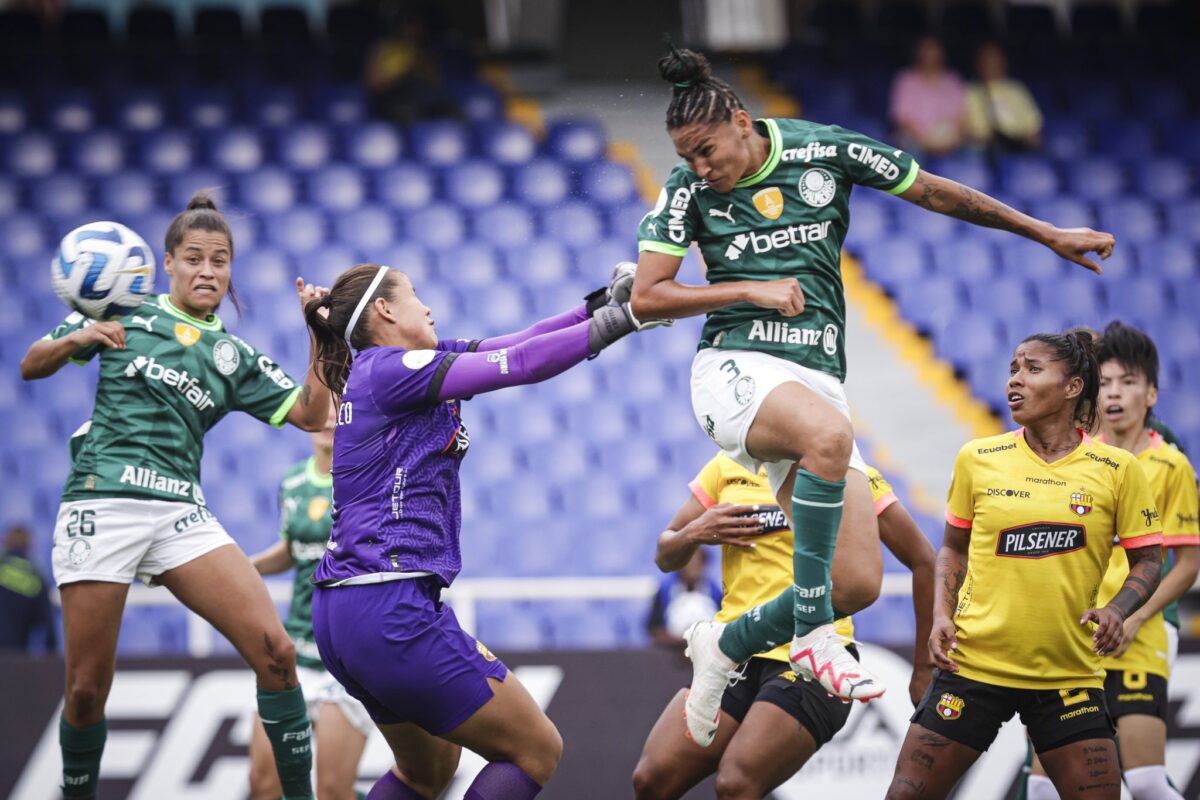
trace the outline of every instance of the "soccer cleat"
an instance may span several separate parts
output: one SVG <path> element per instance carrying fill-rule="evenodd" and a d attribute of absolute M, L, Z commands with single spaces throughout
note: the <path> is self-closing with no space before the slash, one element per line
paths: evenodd
<path fill-rule="evenodd" d="M 721 700 L 730 678 L 730 672 L 738 666 L 719 649 L 718 642 L 726 623 L 703 621 L 692 625 L 684 634 L 687 645 L 685 653 L 693 662 L 693 680 L 685 701 L 684 716 L 688 734 L 700 747 L 707 747 L 713 741 L 719 720 Z"/>
<path fill-rule="evenodd" d="M 846 640 L 836 632 L 831 623 L 817 627 L 804 636 L 793 638 L 789 653 L 792 669 L 806 681 L 816 680 L 826 692 L 844 701 L 857 700 L 865 702 L 885 694 L 886 688 L 879 679 L 865 669 L 846 649 Z"/>

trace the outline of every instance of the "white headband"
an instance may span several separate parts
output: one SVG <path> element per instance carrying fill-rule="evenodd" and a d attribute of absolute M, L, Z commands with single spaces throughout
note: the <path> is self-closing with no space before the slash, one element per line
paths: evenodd
<path fill-rule="evenodd" d="M 361 315 L 365 309 L 370 299 L 389 270 L 391 268 L 383 264 L 379 269 L 369 287 L 360 299 L 347 325 L 344 335 L 347 346 L 352 348 L 351 339 L 353 331 Z"/>

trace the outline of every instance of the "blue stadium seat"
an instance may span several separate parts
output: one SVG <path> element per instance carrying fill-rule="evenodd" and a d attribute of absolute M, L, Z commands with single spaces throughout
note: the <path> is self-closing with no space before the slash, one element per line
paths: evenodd
<path fill-rule="evenodd" d="M 1165 209 L 1170 234 L 1186 239 L 1194 243 L 1200 243 L 1200 197 L 1193 197 L 1187 200 L 1167 204 Z"/>
<path fill-rule="evenodd" d="M 261 126 L 281 128 L 295 124 L 303 114 L 303 102 L 299 92 L 296 88 L 280 84 L 266 86 L 257 86 L 245 91 L 243 101 L 243 114 L 244 118 Z"/>
<path fill-rule="evenodd" d="M 469 152 L 469 142 L 466 128 L 460 123 L 446 121 L 414 123 L 410 128 L 409 133 L 414 159 L 432 166 L 448 166 L 464 159 Z"/>
<path fill-rule="evenodd" d="M 550 636 L 540 618 L 536 616 L 532 604 L 490 600 L 476 602 L 476 615 L 478 627 L 474 634 L 494 652 L 499 653 L 542 650 L 549 644 Z"/>
<path fill-rule="evenodd" d="M 366 196 L 366 182 L 359 171 L 346 165 L 335 164 L 318 170 L 311 174 L 308 179 L 308 198 L 311 203 L 332 212 L 344 212 L 357 208 L 363 203 Z"/>
<path fill-rule="evenodd" d="M 531 240 L 535 233 L 532 215 L 522 206 L 511 203 L 500 203 L 476 215 L 474 221 L 474 234 L 482 240 L 496 247 L 505 248 L 523 245 Z"/>
<path fill-rule="evenodd" d="M 67 133 L 81 133 L 91 129 L 96 123 L 97 116 L 94 99 L 90 92 L 82 90 L 60 89 L 51 91 L 43 100 L 44 116 L 52 129 Z"/>
<path fill-rule="evenodd" d="M 437 254 L 435 258 L 437 272 L 439 279 L 448 281 L 459 287 L 479 289 L 486 288 L 495 284 L 501 272 L 499 257 L 493 248 L 479 242 L 467 241 L 457 247 L 446 249 Z"/>
<path fill-rule="evenodd" d="M 16 181 L 4 175 L 0 175 L 0 217 L 8 215 L 16 212 L 21 205 L 20 188 Z M 0 276 L 2 276 L 2 270 L 0 270 Z"/>
<path fill-rule="evenodd" d="M 508 122 L 488 122 L 478 126 L 476 135 L 481 153 L 489 160 L 502 166 L 517 166 L 529 162 L 535 154 L 535 143 L 528 129 L 518 123 Z"/>
<path fill-rule="evenodd" d="M 1175 120 L 1164 126 L 1164 152 L 1181 158 L 1185 158 L 1195 162 L 1200 161 L 1200 116 L 1193 116 L 1188 118 Z"/>
<path fill-rule="evenodd" d="M 1183 199 L 1193 192 L 1195 187 L 1194 172 L 1182 159 L 1167 156 L 1141 161 L 1137 165 L 1132 171 L 1136 190 L 1142 195 L 1162 202 Z"/>
<path fill-rule="evenodd" d="M 1106 296 L 1099 277 L 1081 272 L 1050 281 L 1033 281 L 1033 287 L 1043 309 L 1052 310 L 1068 325 L 1081 324 L 1097 325 L 1107 312 Z"/>
<path fill-rule="evenodd" d="M 1104 278 L 1104 288 L 1111 299 L 1109 312 L 1112 316 L 1128 320 L 1134 318 L 1149 319 L 1170 313 L 1170 297 L 1161 284 L 1136 278 L 1116 278 L 1106 274 Z"/>
<path fill-rule="evenodd" d="M 1115 81 L 1099 79 L 1074 79 L 1062 94 L 1067 100 L 1068 109 L 1074 114 L 1087 119 L 1106 122 L 1123 116 L 1124 99 L 1121 86 Z"/>
<path fill-rule="evenodd" d="M 152 178 L 139 171 L 125 170 L 119 174 L 96 182 L 99 196 L 99 206 L 119 216 L 135 216 L 147 214 L 159 206 L 158 188 Z"/>
<path fill-rule="evenodd" d="M 338 238 L 359 250 L 369 254 L 379 253 L 390 246 L 396 240 L 398 232 L 394 214 L 382 206 L 374 205 L 366 205 L 334 217 L 334 229 Z"/>
<path fill-rule="evenodd" d="M 1062 273 L 1064 269 L 1059 258 L 1053 252 L 1041 245 L 1028 240 L 1011 237 L 1002 240 L 1001 249 L 1002 276 L 1006 280 L 1021 278 L 1028 278 L 1036 280 L 1050 280 Z"/>
<path fill-rule="evenodd" d="M 1156 208 L 1148 201 L 1138 197 L 1126 196 L 1099 204 L 1099 221 L 1103 229 L 1114 234 L 1118 242 L 1124 244 L 1147 241 L 1155 238 L 1160 234 L 1162 225 Z"/>
<path fill-rule="evenodd" d="M 77 172 L 86 176 L 105 177 L 113 175 L 125 166 L 125 152 L 121 138 L 111 131 L 105 130 L 97 130 L 83 135 L 69 145 L 71 164 Z"/>
<path fill-rule="evenodd" d="M 402 141 L 394 126 L 383 122 L 372 122 L 361 125 L 357 125 L 347 129 L 344 134 L 344 149 L 351 162 L 365 169 L 378 170 L 392 166 L 398 161 L 403 153 Z"/>
<path fill-rule="evenodd" d="M 227 127 L 233 120 L 233 103 L 230 93 L 222 88 L 206 86 L 185 88 L 177 94 L 177 105 L 175 116 L 182 117 L 188 128 L 197 129 L 219 130 Z"/>
<path fill-rule="evenodd" d="M 604 234 L 604 227 L 601 215 L 590 205 L 581 201 L 568 201 L 542 211 L 542 226 L 546 235 L 575 247 L 587 246 L 600 240 Z"/>
<path fill-rule="evenodd" d="M 166 109 L 160 92 L 154 89 L 146 88 L 133 89 L 128 87 L 122 87 L 118 94 L 111 99 L 114 122 L 126 131 L 145 132 L 161 129 L 166 118 Z"/>
<path fill-rule="evenodd" d="M 942 243 L 932 249 L 934 272 L 939 275 L 956 277 L 965 283 L 987 282 L 996 274 L 999 268 L 999 261 L 995 248 L 989 240 L 979 236 L 969 236 Z"/>
<path fill-rule="evenodd" d="M 466 222 L 461 212 L 453 206 L 445 203 L 433 202 L 408 214 L 404 219 L 406 231 L 409 238 L 433 250 L 449 248 L 459 245 L 467 235 Z M 504 207 L 498 206 L 484 213 L 481 217 L 491 214 Z"/>
<path fill-rule="evenodd" d="M 1137 245 L 1138 258 L 1147 272 L 1171 279 L 1200 279 L 1200 258 L 1195 241 L 1181 238 L 1164 237 L 1153 241 L 1143 242 Z M 1200 205 L 1196 210 L 1200 213 Z"/>
<path fill-rule="evenodd" d="M 297 274 L 296 268 L 286 252 L 278 248 L 267 246 L 262 246 L 244 251 L 239 248 L 236 267 L 236 279 L 239 286 L 245 286 L 249 289 L 266 294 L 285 286 L 291 292 L 291 282 Z"/>
<path fill-rule="evenodd" d="M 192 167 L 196 159 L 196 148 L 191 136 L 186 132 L 179 130 L 167 130 L 148 134 L 141 140 L 140 151 L 140 162 L 147 169 L 155 173 L 166 175 L 173 175 Z"/>
<path fill-rule="evenodd" d="M 509 284 L 494 284 L 463 290 L 464 314 L 478 329 L 476 336 L 493 336 L 505 334 L 524 327 L 529 321 L 531 304 L 524 288 Z"/>
<path fill-rule="evenodd" d="M 605 205 L 614 205 L 637 199 L 633 177 L 628 167 L 624 165 L 606 161 L 600 161 L 589 165 L 583 170 L 580 189 L 582 195 L 592 201 Z"/>
<path fill-rule="evenodd" d="M 357 82 L 317 85 L 310 89 L 309 109 L 319 113 L 321 120 L 343 127 L 357 126 L 368 122 L 369 112 L 364 86 Z"/>
<path fill-rule="evenodd" d="M 1090 129 L 1087 123 L 1072 117 L 1050 116 L 1045 122 L 1043 136 L 1046 152 L 1050 155 L 1062 162 L 1068 163 L 1075 159 L 1083 158 L 1090 151 L 1091 145 Z"/>
<path fill-rule="evenodd" d="M 1070 192 L 1086 200 L 1104 200 L 1115 196 L 1124 189 L 1124 172 L 1119 163 L 1110 159 L 1094 156 L 1069 163 L 1066 170 Z"/>
<path fill-rule="evenodd" d="M 1167 121 L 1172 124 L 1187 113 L 1189 103 L 1187 94 L 1179 83 L 1150 79 L 1142 77 L 1137 83 L 1136 89 L 1130 94 L 1134 113 L 1138 118 Z"/>
<path fill-rule="evenodd" d="M 1108 278 L 1126 279 L 1138 275 L 1141 271 L 1136 245 L 1132 242 L 1122 241 L 1121 234 L 1117 233 L 1117 240 L 1118 244 L 1108 259 L 1100 260 L 1093 253 L 1089 257 L 1101 264 L 1106 282 Z"/>
<path fill-rule="evenodd" d="M 939 330 L 947 324 L 951 317 L 962 313 L 965 300 L 958 282 L 953 277 L 933 276 L 918 282 L 901 282 L 896 289 L 896 296 L 899 308 L 903 316 L 923 330 Z"/>
<path fill-rule="evenodd" d="M 374 183 L 376 196 L 383 202 L 399 210 L 414 210 L 423 208 L 430 203 L 433 198 L 435 185 L 433 175 L 428 168 L 408 162 L 398 164 L 375 174 Z"/>
<path fill-rule="evenodd" d="M 325 166 L 330 160 L 333 147 L 329 131 L 323 126 L 311 123 L 285 126 L 278 130 L 275 137 L 277 157 L 281 165 L 294 171 L 309 172 Z"/>
<path fill-rule="evenodd" d="M 505 186 L 504 175 L 498 167 L 486 161 L 480 160 L 468 160 L 447 167 L 444 176 L 446 198 L 467 210 L 479 210 L 493 206 L 503 197 Z"/>
<path fill-rule="evenodd" d="M 950 320 L 947 324 L 935 337 L 935 346 L 937 351 L 959 368 L 966 369 L 974 362 L 988 357 L 997 352 L 1006 352 L 1009 348 L 996 323 L 983 317 L 969 316 L 959 316 Z"/>
<path fill-rule="evenodd" d="M 547 159 L 536 159 L 514 169 L 512 179 L 512 193 L 515 199 L 534 207 L 548 207 L 564 201 L 570 192 L 570 179 L 567 171 L 562 165 Z"/>
<path fill-rule="evenodd" d="M 635 430 L 636 422 L 625 405 L 615 410 L 611 398 L 601 397 L 590 400 L 571 403 L 565 407 L 565 416 L 567 429 L 582 441 L 588 441 L 596 446 L 615 445 L 628 440 L 631 430 Z"/>
<path fill-rule="evenodd" d="M 638 199 L 613 206 L 608 209 L 608 236 L 627 241 L 631 247 L 636 247 L 636 237 L 642 220 L 651 209 L 651 205 Z"/>
<path fill-rule="evenodd" d="M 458 102 L 464 116 L 469 120 L 478 122 L 494 120 L 502 116 L 502 101 L 498 93 L 491 87 L 476 81 L 472 81 L 453 85 L 452 92 Z"/>
<path fill-rule="evenodd" d="M 873 197 L 876 193 L 859 190 L 852 195 L 850 214 L 852 222 L 847 235 L 847 246 L 851 251 L 860 252 L 871 243 L 883 239 L 891 229 L 896 207 L 885 199 Z"/>
<path fill-rule="evenodd" d="M 264 215 L 266 239 L 292 256 L 306 256 L 325 241 L 326 217 L 317 210 L 307 206 L 296 206 L 280 214 Z M 303 263 L 307 266 L 307 257 Z"/>
<path fill-rule="evenodd" d="M 890 291 L 894 291 L 898 284 L 917 281 L 925 277 L 929 262 L 928 249 L 923 243 L 908 239 L 890 238 L 869 244 L 864 249 L 863 258 L 868 275 Z"/>
<path fill-rule="evenodd" d="M 615 237 L 574 249 L 575 268 L 573 273 L 579 278 L 596 282 L 598 285 L 610 279 L 614 267 L 621 261 L 637 261 L 637 246 L 633 234 L 623 237 Z"/>
<path fill-rule="evenodd" d="M 251 212 L 272 214 L 286 211 L 295 204 L 297 191 L 296 181 L 288 171 L 277 167 L 269 167 L 239 176 L 235 180 L 239 203 Z"/>
<path fill-rule="evenodd" d="M 262 165 L 264 157 L 262 140 L 254 130 L 247 128 L 228 128 L 212 133 L 209 138 L 208 160 L 214 166 L 225 171 L 236 174 L 246 173 L 257 169 Z"/>
<path fill-rule="evenodd" d="M 48 217 L 60 219 L 67 217 L 74 217 L 90 206 L 86 183 L 81 179 L 67 173 L 60 173 L 33 183 L 30 192 L 33 208 L 40 213 Z"/>
<path fill-rule="evenodd" d="M 1048 221 L 1060 227 L 1093 227 L 1097 224 L 1094 213 L 1089 205 L 1081 200 L 1065 195 L 1056 198 L 1047 200 L 1032 205 L 1032 212 L 1035 217 Z"/>
<path fill-rule="evenodd" d="M 896 218 L 898 228 L 910 236 L 921 239 L 935 248 L 943 246 L 949 240 L 963 233 L 964 229 L 962 223 L 946 215 L 932 212 L 907 202 L 899 202 L 896 207 Z"/>
<path fill-rule="evenodd" d="M 429 274 L 432 268 L 433 260 L 426 248 L 415 242 L 407 240 L 393 241 L 391 245 L 379 249 L 378 253 L 373 252 L 372 256 L 377 256 L 379 262 L 390 266 L 405 273 L 420 292 L 420 286 Z"/>
<path fill-rule="evenodd" d="M 572 271 L 572 255 L 559 240 L 542 238 L 507 249 L 504 258 L 507 273 L 532 289 L 555 285 L 565 279 Z"/>
<path fill-rule="evenodd" d="M 961 154 L 950 157 L 944 158 L 930 164 L 929 169 L 936 174 L 964 184 L 980 191 L 990 193 L 993 188 L 993 172 L 985 159 L 976 154 Z"/>
<path fill-rule="evenodd" d="M 0 92 L 0 135 L 12 135 L 24 131 L 28 123 L 28 102 L 22 94 L 8 90 Z"/>
<path fill-rule="evenodd" d="M 1122 118 L 1115 119 L 1100 117 L 1096 139 L 1099 154 L 1140 163 L 1158 150 L 1158 137 L 1155 128 L 1152 124 L 1140 119 Z"/>
<path fill-rule="evenodd" d="M 333 284 L 338 275 L 353 266 L 364 261 L 361 255 L 352 245 L 340 242 L 328 242 L 315 239 L 310 249 L 302 250 L 294 246 L 291 251 L 302 268 L 304 277 L 310 281 L 328 286 Z"/>
<path fill-rule="evenodd" d="M 547 153 L 566 163 L 579 164 L 591 162 L 603 158 L 606 144 L 603 128 L 599 121 L 588 118 L 561 118 L 548 125 L 545 146 Z"/>
<path fill-rule="evenodd" d="M 1006 159 L 1003 163 L 1002 170 L 1004 189 L 1022 202 L 1036 201 L 1054 197 L 1059 192 L 1059 181 L 1057 173 L 1052 164 L 1043 158 L 1031 156 Z"/>
<path fill-rule="evenodd" d="M 6 172 L 17 177 L 33 179 L 46 177 L 55 171 L 58 164 L 58 155 L 53 139 L 44 133 L 31 131 L 17 136 L 7 145 Z"/>

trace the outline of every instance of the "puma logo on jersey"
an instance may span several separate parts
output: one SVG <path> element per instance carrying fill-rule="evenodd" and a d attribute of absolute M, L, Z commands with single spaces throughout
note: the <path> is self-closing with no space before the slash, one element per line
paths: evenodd
<path fill-rule="evenodd" d="M 733 204 L 731 202 L 725 211 L 722 211 L 716 208 L 711 208 L 707 211 L 709 216 L 714 218 L 719 217 L 726 219 L 731 225 L 736 223 L 732 213 Z"/>
<path fill-rule="evenodd" d="M 153 322 L 157 319 L 157 315 L 152 315 L 148 320 L 138 315 L 134 315 L 130 318 L 132 323 L 143 325 L 148 332 L 152 332 L 152 328 Z"/>

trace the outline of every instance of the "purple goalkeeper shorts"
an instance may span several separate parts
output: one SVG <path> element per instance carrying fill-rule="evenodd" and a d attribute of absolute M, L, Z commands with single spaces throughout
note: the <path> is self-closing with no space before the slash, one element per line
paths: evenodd
<path fill-rule="evenodd" d="M 376 724 L 414 723 L 431 734 L 441 735 L 461 725 L 494 695 L 487 678 L 505 679 L 508 671 L 505 665 L 473 637 L 462 630 L 453 611 L 439 600 L 441 590 L 434 576 L 372 584 L 316 588 L 313 600 L 313 627 L 317 646 L 327 670 L 364 706 Z"/>

